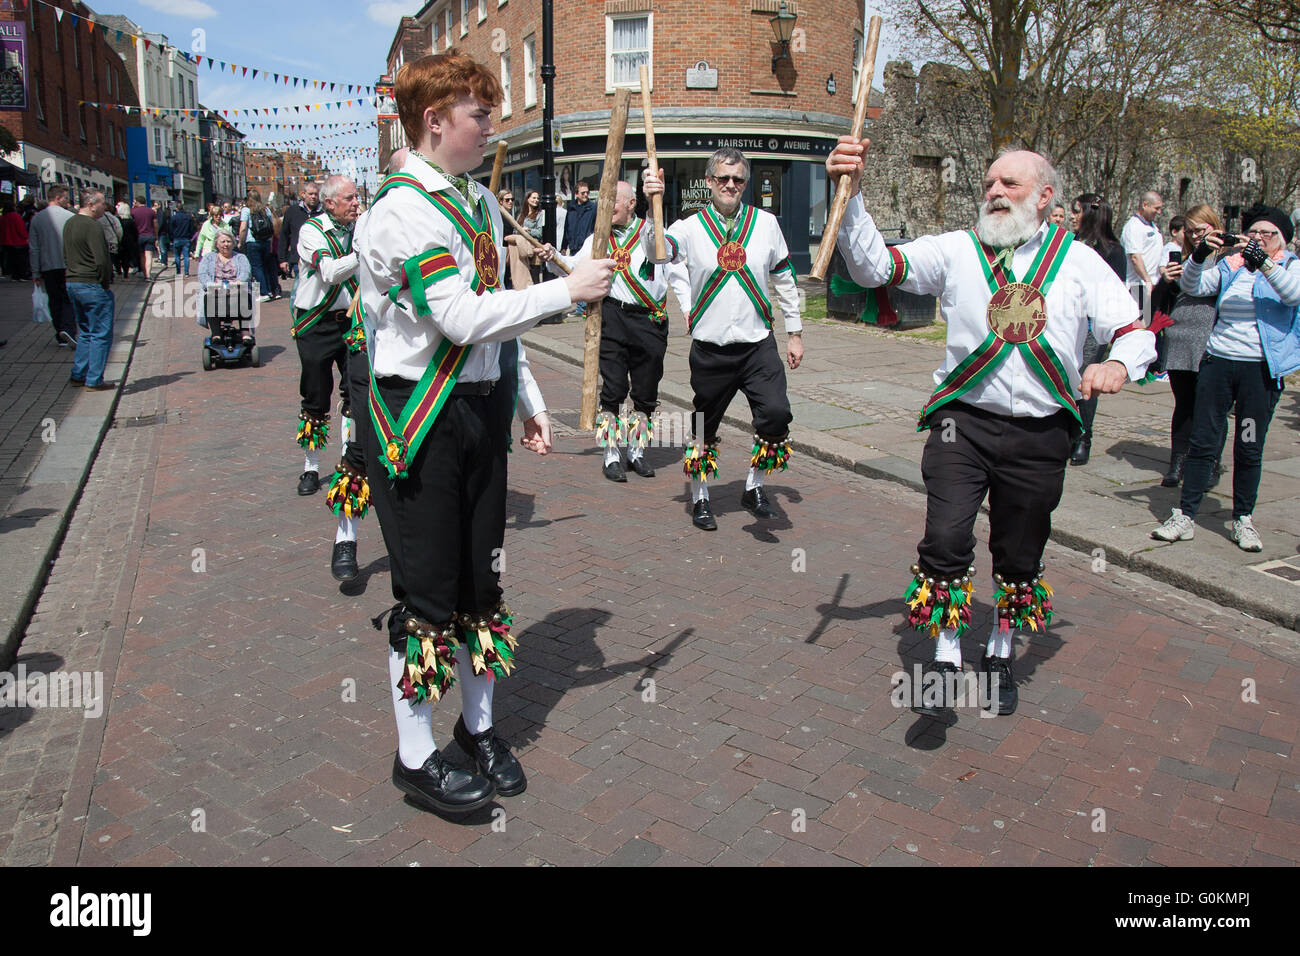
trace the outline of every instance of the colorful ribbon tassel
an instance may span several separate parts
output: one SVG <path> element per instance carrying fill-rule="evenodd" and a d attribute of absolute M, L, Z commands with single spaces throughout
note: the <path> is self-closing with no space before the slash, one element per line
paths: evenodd
<path fill-rule="evenodd" d="M 326 504 L 336 516 L 341 514 L 347 517 L 361 519 L 367 514 L 371 498 L 370 489 L 366 476 L 356 471 L 345 461 L 341 461 L 330 481 L 326 497 Z"/>
<path fill-rule="evenodd" d="M 997 586 L 994 598 L 999 629 L 1003 632 L 1027 627 L 1034 632 L 1044 631 L 1054 616 L 1051 600 L 1054 592 L 1042 577 L 1043 567 L 1040 563 L 1039 573 L 1028 582 L 1017 583 L 1004 581 L 1001 575 L 994 575 Z"/>
<path fill-rule="evenodd" d="M 974 567 L 959 579 L 939 580 L 926 576 L 918 565 L 913 565 L 911 571 L 914 576 L 903 597 L 909 608 L 908 621 L 916 630 L 925 632 L 932 636 L 937 636 L 940 629 L 953 629 L 959 637 L 970 625 Z"/>
<path fill-rule="evenodd" d="M 611 444 L 622 445 L 625 439 L 625 425 L 622 418 L 607 411 L 603 411 L 597 416 L 595 436 L 598 444 L 601 448 L 608 448 Z"/>
<path fill-rule="evenodd" d="M 298 445 L 306 450 L 318 450 L 323 448 L 328 444 L 329 430 L 329 414 L 317 417 L 302 411 L 296 438 Z"/>
<path fill-rule="evenodd" d="M 513 618 L 507 605 L 502 601 L 490 618 L 462 613 L 457 619 L 463 639 L 470 652 L 472 669 L 476 675 L 489 671 L 496 678 L 506 678 L 514 668 L 514 660 L 517 643 L 511 632 Z"/>
<path fill-rule="evenodd" d="M 626 432 L 626 439 L 628 447 L 642 450 L 649 446 L 653 437 L 653 424 L 645 414 L 640 412 L 636 412 L 624 421 Z"/>
<path fill-rule="evenodd" d="M 458 647 L 455 627 L 450 624 L 442 628 L 436 628 L 417 618 L 409 618 L 406 623 L 407 639 L 404 673 L 397 686 L 405 699 L 419 705 L 427 700 L 438 701 L 454 684 L 455 653 Z"/>
<path fill-rule="evenodd" d="M 711 478 L 716 478 L 718 471 L 718 450 L 715 444 L 701 446 L 698 442 L 692 441 L 687 444 L 684 456 L 684 473 L 687 478 L 695 480 L 707 481 Z"/>
<path fill-rule="evenodd" d="M 786 470 L 791 451 L 789 440 L 784 440 L 772 442 L 759 438 L 756 434 L 752 451 L 751 466 L 770 474 L 776 470 Z"/>

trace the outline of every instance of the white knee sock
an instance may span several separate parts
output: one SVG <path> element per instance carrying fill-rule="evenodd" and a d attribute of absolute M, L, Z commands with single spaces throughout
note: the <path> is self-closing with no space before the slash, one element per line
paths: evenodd
<path fill-rule="evenodd" d="M 691 479 L 692 495 L 692 504 L 696 503 L 700 501 L 709 499 L 709 496 L 707 483 L 698 479 Z"/>
<path fill-rule="evenodd" d="M 605 465 L 621 460 L 621 448 L 612 442 L 605 448 L 604 461 Z"/>
<path fill-rule="evenodd" d="M 320 449 L 311 449 L 305 451 L 304 464 L 304 471 L 319 472 Z"/>
<path fill-rule="evenodd" d="M 949 662 L 960 668 L 962 664 L 960 645 L 955 629 L 941 628 L 936 640 L 935 660 Z"/>
<path fill-rule="evenodd" d="M 357 519 L 343 515 L 340 515 L 338 519 L 338 527 L 336 533 L 335 543 L 350 541 L 355 542 L 357 537 L 356 530 Z"/>
<path fill-rule="evenodd" d="M 644 449 L 640 447 L 632 445 L 629 445 L 627 451 L 627 456 L 629 461 L 634 461 L 638 460 L 643 456 Z"/>
<path fill-rule="evenodd" d="M 1014 634 L 1014 630 L 1010 629 L 1004 632 L 995 624 L 990 635 L 986 648 L 986 656 L 1007 659 L 1012 656 L 1012 650 Z"/>
<path fill-rule="evenodd" d="M 427 700 L 421 704 L 414 704 L 403 699 L 397 685 L 402 678 L 406 657 L 389 646 L 389 657 L 390 686 L 392 693 L 398 734 L 399 756 L 406 769 L 415 770 L 421 768 L 430 755 L 437 749 L 432 736 L 431 721 L 432 701 Z"/>
<path fill-rule="evenodd" d="M 340 447 L 353 440 L 355 433 L 355 426 L 353 420 L 347 417 L 342 417 L 340 425 Z"/>
<path fill-rule="evenodd" d="M 456 652 L 457 661 L 456 674 L 462 690 L 462 713 L 465 725 L 471 734 L 478 734 L 493 726 L 492 706 L 495 678 L 489 669 L 477 676 L 473 672 L 468 647 L 463 644 Z"/>
<path fill-rule="evenodd" d="M 746 481 L 746 491 L 752 490 L 759 487 L 762 487 L 764 475 L 758 468 L 750 467 Z"/>

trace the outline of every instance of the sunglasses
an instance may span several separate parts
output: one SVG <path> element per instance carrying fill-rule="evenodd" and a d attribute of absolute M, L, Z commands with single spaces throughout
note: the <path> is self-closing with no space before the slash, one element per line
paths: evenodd
<path fill-rule="evenodd" d="M 745 177 L 722 175 L 724 176 L 713 176 L 712 178 L 718 183 L 723 185 L 731 183 L 738 187 L 743 187 L 747 181 Z"/>

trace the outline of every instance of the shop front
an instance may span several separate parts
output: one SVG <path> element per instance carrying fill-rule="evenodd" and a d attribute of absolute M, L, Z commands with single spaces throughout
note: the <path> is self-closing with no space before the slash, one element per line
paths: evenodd
<path fill-rule="evenodd" d="M 91 188 L 102 190 L 109 197 L 113 196 L 114 177 L 107 171 L 81 163 L 24 142 L 21 146 L 23 168 L 41 179 L 41 194 L 52 185 L 66 186 L 72 193 L 74 203 L 79 201 L 80 190 Z"/>
<path fill-rule="evenodd" d="M 836 142 L 835 137 L 820 132 L 802 136 L 778 135 L 750 135 L 673 132 L 655 135 L 657 155 L 665 176 L 665 219 L 670 223 L 695 213 L 711 200 L 704 170 L 709 156 L 720 147 L 738 148 L 750 162 L 751 172 L 742 200 L 774 215 L 779 220 L 796 273 L 805 274 L 811 267 L 810 245 L 819 242 L 829 206 L 824 160 Z M 587 182 L 594 202 L 603 171 L 605 135 L 564 136 L 563 151 L 555 156 L 557 195 L 570 200 L 577 182 Z M 508 152 L 501 183 L 516 195 L 516 209 L 521 209 L 526 192 L 541 187 L 542 146 L 539 140 Z M 645 161 L 644 135 L 628 133 L 625 142 L 619 177 L 638 187 Z M 473 176 L 485 182 L 491 170 L 491 153 Z M 638 189 L 638 212 L 644 215 L 645 201 Z"/>

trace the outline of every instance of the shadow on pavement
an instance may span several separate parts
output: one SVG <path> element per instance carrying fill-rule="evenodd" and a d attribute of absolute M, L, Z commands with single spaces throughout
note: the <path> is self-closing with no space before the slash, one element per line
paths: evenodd
<path fill-rule="evenodd" d="M 506 528 L 513 530 L 545 527 L 553 523 L 585 517 L 585 513 L 581 513 L 549 519 L 536 520 L 536 497 L 530 494 L 509 490 L 506 505 Z"/>
<path fill-rule="evenodd" d="M 10 531 L 34 527 L 39 520 L 57 513 L 55 509 L 47 508 L 31 508 L 6 516 L 0 520 L 0 534 Z"/>
<path fill-rule="evenodd" d="M 376 575 L 386 574 L 390 572 L 390 562 L 386 552 L 381 554 L 364 567 L 359 568 L 359 575 L 351 581 L 339 583 L 339 593 L 348 596 L 360 596 L 366 592 L 370 578 Z"/>
<path fill-rule="evenodd" d="M 130 381 L 123 390 L 124 395 L 137 394 L 155 388 L 172 384 L 195 373 L 191 372 L 181 372 L 146 377 Z"/>
<path fill-rule="evenodd" d="M 24 667 L 24 676 L 29 679 L 33 674 L 48 674 L 59 671 L 66 661 L 59 655 L 48 651 L 17 656 L 11 671 L 0 672 L 0 683 L 4 688 L 4 696 L 0 699 L 3 703 L 0 707 L 0 740 L 31 720 L 36 708 L 24 705 L 19 706 L 16 689 L 16 685 L 18 673 L 17 669 L 20 665 Z"/>

